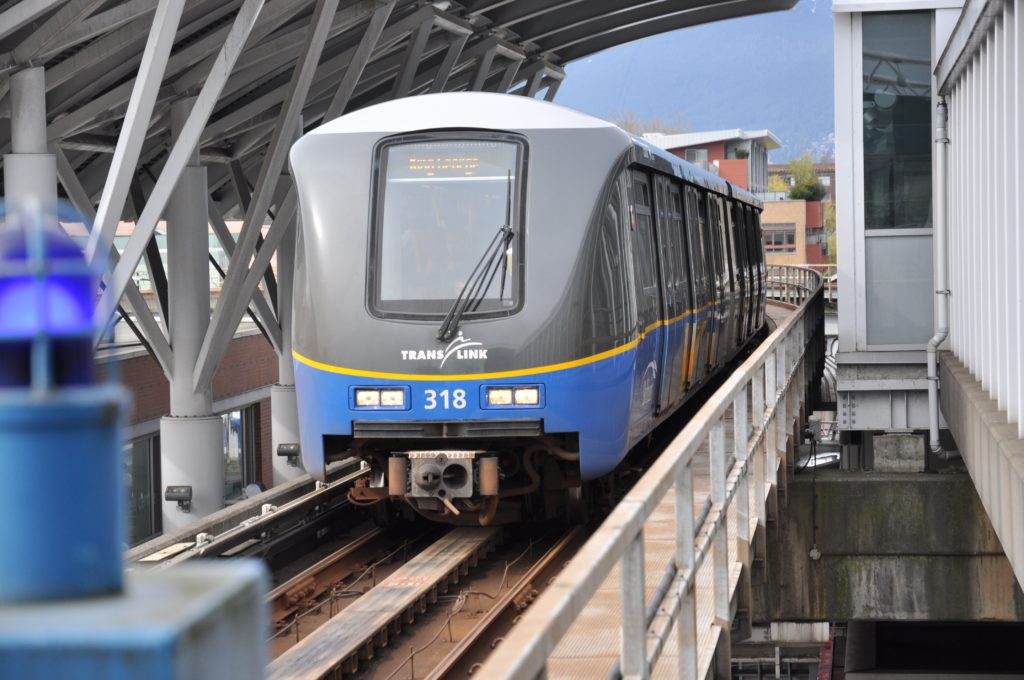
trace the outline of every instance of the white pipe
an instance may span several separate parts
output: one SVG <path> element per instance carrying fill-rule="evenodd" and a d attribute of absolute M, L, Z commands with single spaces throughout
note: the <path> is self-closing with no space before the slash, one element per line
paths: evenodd
<path fill-rule="evenodd" d="M 939 440 L 939 413 L 938 390 L 937 349 L 946 338 L 949 331 L 949 298 L 947 267 L 947 217 L 946 202 L 947 198 L 948 148 L 949 140 L 947 134 L 948 109 L 944 98 L 939 101 L 937 109 L 936 137 L 935 142 L 936 146 L 935 217 L 934 233 L 935 273 L 935 293 L 938 299 L 935 332 L 927 346 L 927 355 L 930 449 L 937 453 L 941 451 Z"/>

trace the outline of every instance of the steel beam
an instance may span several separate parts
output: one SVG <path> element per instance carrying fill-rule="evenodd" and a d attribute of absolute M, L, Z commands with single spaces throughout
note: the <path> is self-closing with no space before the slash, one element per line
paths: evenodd
<path fill-rule="evenodd" d="M 175 142 L 134 231 L 122 254 L 122 258 L 111 276 L 104 298 L 113 301 L 118 300 L 140 259 L 146 243 L 151 236 L 179 177 L 198 144 L 199 138 L 235 62 L 242 49 L 265 0 L 245 0 L 236 17 L 231 29 L 203 87 L 196 99 L 188 118 Z"/>
<path fill-rule="evenodd" d="M 342 114 L 348 104 L 363 73 L 372 53 L 381 37 L 385 26 L 396 4 L 396 0 L 388 0 L 377 7 L 372 16 L 359 44 L 345 68 L 345 73 L 329 104 L 323 122 L 329 121 Z"/>
<path fill-rule="evenodd" d="M 414 79 L 430 34 L 434 26 L 434 20 L 432 16 L 413 31 L 404 55 L 403 63 L 401 67 L 392 92 L 392 99 L 403 98 L 409 95 Z"/>
<path fill-rule="evenodd" d="M 451 75 L 461 56 L 464 48 L 469 38 L 469 34 L 464 34 L 453 37 L 446 52 L 444 59 L 438 68 L 430 86 L 429 93 L 438 93 L 443 92 Z"/>
<path fill-rule="evenodd" d="M 141 293 L 133 280 L 125 290 L 125 302 L 135 316 L 137 325 L 132 329 L 142 336 L 139 338 L 147 347 L 166 376 L 169 372 L 172 359 L 172 350 L 163 330 L 158 325 Z M 91 201 L 79 182 L 74 170 L 61 148 L 54 148 L 58 177 L 72 203 L 88 224 L 94 223 L 95 211 Z M 111 250 L 112 261 L 116 263 L 118 256 L 116 250 Z"/>
<path fill-rule="evenodd" d="M 284 351 L 282 343 L 282 331 L 273 311 L 263 294 L 257 289 L 252 296 L 250 314 L 257 319 L 271 345 L 278 354 Z M 231 257 L 235 248 L 235 241 L 226 224 L 220 212 L 219 206 L 210 198 L 208 204 L 208 214 L 212 228 L 226 254 Z"/>
<path fill-rule="evenodd" d="M 86 256 L 92 263 L 99 257 L 106 257 L 111 250 L 114 231 L 123 211 L 131 179 L 135 171 L 166 65 L 169 57 L 177 27 L 184 8 L 185 0 L 160 0 L 154 18 L 140 68 L 136 78 L 129 104 L 97 213 L 96 221 L 86 249 Z M 114 303 L 119 298 L 124 286 L 120 285 Z M 133 272 L 138 259 L 131 263 Z"/>
<path fill-rule="evenodd" d="M 246 301 L 252 298 L 262 276 L 283 236 L 287 232 L 296 216 L 296 196 L 294 191 L 289 191 L 279 212 L 268 232 L 263 247 L 255 253 L 251 267 L 246 268 L 242 267 L 235 268 L 237 283 L 233 283 L 233 299 L 228 307 L 224 300 L 224 292 L 227 288 L 227 282 L 222 289 L 222 294 L 214 313 L 214 320 L 218 319 L 217 312 L 221 313 L 222 322 L 226 328 L 236 328 L 246 308 Z M 194 375 L 194 385 L 204 385 L 210 383 L 214 372 L 233 335 L 225 332 L 226 340 L 214 341 L 216 337 L 212 323 L 204 341 L 203 350 Z M 238 249 L 231 262 L 238 258 Z M 231 278 L 231 268 L 227 274 Z"/>
<path fill-rule="evenodd" d="M 0 14 L 0 39 L 5 38 L 13 33 L 59 5 L 67 0 L 21 0 L 20 2 L 16 2 L 8 9 Z"/>
<path fill-rule="evenodd" d="M 246 265 L 254 254 L 259 258 L 268 247 L 267 241 L 256 254 L 255 246 L 273 196 L 273 190 L 286 159 L 294 131 L 340 0 L 318 0 L 310 25 L 304 57 L 293 73 L 287 98 L 270 142 L 255 188 L 253 201 L 246 214 L 237 248 L 231 259 L 221 294 L 214 311 L 212 321 L 204 339 L 194 374 L 194 384 L 197 390 L 211 383 L 216 367 L 227 348 L 250 297 L 245 295 L 244 286 L 247 275 L 253 271 Z M 358 3 L 354 10 L 367 9 L 371 3 Z M 271 228 L 272 232 L 281 217 L 280 213 Z M 264 268 L 269 263 L 269 253 Z M 262 269 L 257 273 L 262 277 Z"/>
<path fill-rule="evenodd" d="M 41 26 L 33 30 L 13 51 L 13 58 L 16 63 L 24 64 L 29 62 L 51 47 L 54 43 L 60 39 L 65 31 L 76 24 L 96 10 L 106 0 L 71 0 L 56 12 Z"/>

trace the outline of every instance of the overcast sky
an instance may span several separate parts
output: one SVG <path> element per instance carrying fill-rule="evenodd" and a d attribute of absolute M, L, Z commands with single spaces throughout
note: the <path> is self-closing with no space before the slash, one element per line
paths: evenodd
<path fill-rule="evenodd" d="M 612 120 L 629 110 L 642 119 L 658 116 L 667 120 L 683 120 L 693 132 L 728 128 L 769 129 L 782 139 L 785 147 L 772 153 L 772 161 L 783 161 L 811 149 L 817 157 L 831 143 L 834 130 L 833 97 L 833 47 L 831 3 L 827 0 L 802 0 L 790 11 L 743 18 L 680 30 L 617 47 L 568 65 L 568 76 L 555 101 Z"/>

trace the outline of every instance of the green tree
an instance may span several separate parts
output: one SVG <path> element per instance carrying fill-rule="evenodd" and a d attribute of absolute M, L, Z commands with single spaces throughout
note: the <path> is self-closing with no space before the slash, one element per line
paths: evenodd
<path fill-rule="evenodd" d="M 835 205 L 830 202 L 825 205 L 825 223 L 824 227 L 830 264 L 835 265 L 837 261 L 836 213 Z"/>
<path fill-rule="evenodd" d="M 774 174 L 769 176 L 768 183 L 768 191 L 770 192 L 783 193 L 788 192 L 790 187 L 788 185 L 781 175 Z"/>
<path fill-rule="evenodd" d="M 809 150 L 798 158 L 792 160 L 787 166 L 789 173 L 794 178 L 794 184 L 789 195 L 790 199 L 796 200 L 821 201 L 827 194 L 825 188 L 819 183 L 815 170 L 815 162 Z"/>

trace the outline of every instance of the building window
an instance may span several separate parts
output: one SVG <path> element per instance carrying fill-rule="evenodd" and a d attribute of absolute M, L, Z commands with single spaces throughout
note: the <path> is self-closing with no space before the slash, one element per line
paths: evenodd
<path fill-rule="evenodd" d="M 822 176 L 819 176 L 818 180 L 821 185 L 827 187 L 831 185 L 831 177 L 826 175 Z"/>
<path fill-rule="evenodd" d="M 796 224 L 762 224 L 763 241 L 766 252 L 773 253 L 796 253 L 796 248 L 795 240 L 796 228 Z"/>
<path fill-rule="evenodd" d="M 912 228 L 931 228 L 931 15 L 926 12 L 863 14 L 863 108 L 865 229 Z"/>
<path fill-rule="evenodd" d="M 137 545 L 160 533 L 162 529 L 160 502 L 160 439 L 157 435 L 137 439 L 125 445 L 123 463 L 128 502 L 128 540 L 131 546 Z"/>
<path fill-rule="evenodd" d="M 224 445 L 225 479 L 224 498 L 226 503 L 231 503 L 247 497 L 245 491 L 246 487 L 257 482 L 258 476 L 255 432 L 258 421 L 258 405 L 253 405 L 239 410 L 232 411 L 221 415 L 224 425 Z"/>
<path fill-rule="evenodd" d="M 702 167 L 706 169 L 708 166 L 708 153 L 707 149 L 685 149 L 685 160 L 689 162 Z"/>

